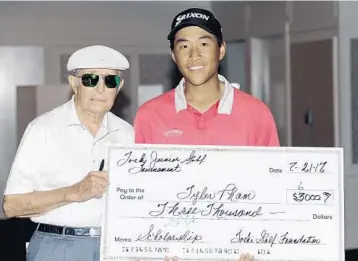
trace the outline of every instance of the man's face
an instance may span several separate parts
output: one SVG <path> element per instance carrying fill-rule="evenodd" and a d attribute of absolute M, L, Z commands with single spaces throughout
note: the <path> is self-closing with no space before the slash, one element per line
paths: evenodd
<path fill-rule="evenodd" d="M 112 107 L 117 94 L 119 89 L 124 84 L 121 77 L 117 88 L 110 88 L 106 85 L 104 76 L 111 76 L 106 79 L 110 86 L 115 86 L 116 84 L 115 80 L 119 79 L 114 77 L 115 75 L 120 76 L 119 71 L 115 70 L 107 69 L 84 69 L 77 71 L 76 76 L 69 76 L 69 81 L 72 88 L 75 94 L 76 102 L 81 108 L 82 110 L 87 111 L 93 113 L 104 113 L 109 111 Z"/>
<path fill-rule="evenodd" d="M 217 74 L 220 61 L 225 56 L 225 45 L 224 43 L 219 47 L 216 37 L 212 34 L 211 34 L 197 26 L 190 26 L 182 29 L 177 32 L 174 39 L 174 47 L 172 51 L 172 58 L 177 65 L 184 78 L 193 85 L 198 86 L 207 82 Z"/>

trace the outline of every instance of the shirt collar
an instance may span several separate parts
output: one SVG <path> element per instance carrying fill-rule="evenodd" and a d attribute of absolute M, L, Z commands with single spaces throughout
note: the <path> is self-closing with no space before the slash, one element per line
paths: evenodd
<path fill-rule="evenodd" d="M 79 119 L 75 108 L 74 97 L 73 95 L 71 99 L 67 104 L 66 109 L 66 114 L 68 114 L 68 116 L 65 120 L 67 124 L 68 127 L 73 126 L 80 126 L 84 128 Z M 102 124 L 102 128 L 103 128 L 109 131 L 115 131 L 119 129 L 117 128 L 113 128 L 113 124 L 111 124 L 110 117 L 109 113 L 106 113 L 103 119 Z"/>
<path fill-rule="evenodd" d="M 220 82 L 223 82 L 225 86 L 223 95 L 222 96 L 219 103 L 218 109 L 218 113 L 221 114 L 225 114 L 230 115 L 232 110 L 234 99 L 234 87 L 229 83 L 225 77 L 219 74 L 218 77 Z M 184 92 L 185 86 L 185 80 L 183 77 L 182 79 L 179 83 L 175 89 L 175 107 L 177 112 L 181 112 L 179 111 L 184 110 L 187 108 L 187 104 Z"/>

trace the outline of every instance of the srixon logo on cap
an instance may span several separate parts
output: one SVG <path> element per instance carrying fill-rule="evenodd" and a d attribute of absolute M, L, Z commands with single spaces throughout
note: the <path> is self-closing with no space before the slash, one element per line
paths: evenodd
<path fill-rule="evenodd" d="M 197 18 L 207 20 L 209 20 L 210 17 L 207 15 L 206 15 L 199 13 L 186 13 L 188 14 L 184 14 L 178 17 L 177 17 L 175 26 L 176 26 L 181 23 L 182 20 L 189 18 Z"/>

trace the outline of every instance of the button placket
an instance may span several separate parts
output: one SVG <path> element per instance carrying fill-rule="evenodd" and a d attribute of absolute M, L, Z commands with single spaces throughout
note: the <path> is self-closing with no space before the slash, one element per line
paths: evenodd
<path fill-rule="evenodd" d="M 95 170 L 97 156 L 96 145 L 96 141 L 94 140 L 91 146 L 91 153 L 92 165 Z"/>
<path fill-rule="evenodd" d="M 204 129 L 205 127 L 205 120 L 203 115 L 202 115 L 198 117 L 197 121 L 197 125 L 199 129 Z"/>
<path fill-rule="evenodd" d="M 109 132 L 101 127 L 101 128 L 98 135 L 97 136 L 93 138 L 92 143 L 92 155 L 91 153 L 93 167 L 96 168 L 100 167 L 95 165 L 100 163 L 96 161 L 99 160 L 100 162 L 99 155 L 101 154 L 99 150 L 101 141 L 102 140 L 109 134 Z"/>
<path fill-rule="evenodd" d="M 96 138 L 95 137 L 92 147 L 92 158 L 96 165 L 93 167 L 97 170 L 98 170 L 100 163 L 106 156 L 106 148 L 105 144 L 110 138 L 110 134 L 108 131 L 104 133 L 100 136 Z"/>

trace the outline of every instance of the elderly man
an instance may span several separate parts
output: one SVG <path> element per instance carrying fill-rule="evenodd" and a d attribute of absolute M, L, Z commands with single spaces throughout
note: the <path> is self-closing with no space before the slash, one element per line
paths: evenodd
<path fill-rule="evenodd" d="M 103 46 L 91 46 L 79 50 L 72 54 L 68 61 L 67 68 L 70 73 L 68 79 L 74 93 L 70 101 L 55 109 L 38 117 L 30 123 L 25 132 L 14 161 L 12 167 L 4 194 L 3 210 L 8 217 L 29 217 L 39 224 L 28 246 L 27 261 L 49 260 L 54 261 L 99 260 L 100 231 L 103 203 L 102 196 L 108 186 L 108 175 L 103 169 L 107 143 L 130 144 L 134 142 L 134 133 L 131 125 L 109 112 L 119 91 L 123 85 L 122 72 L 129 68 L 129 62 L 122 54 L 110 48 Z"/>

